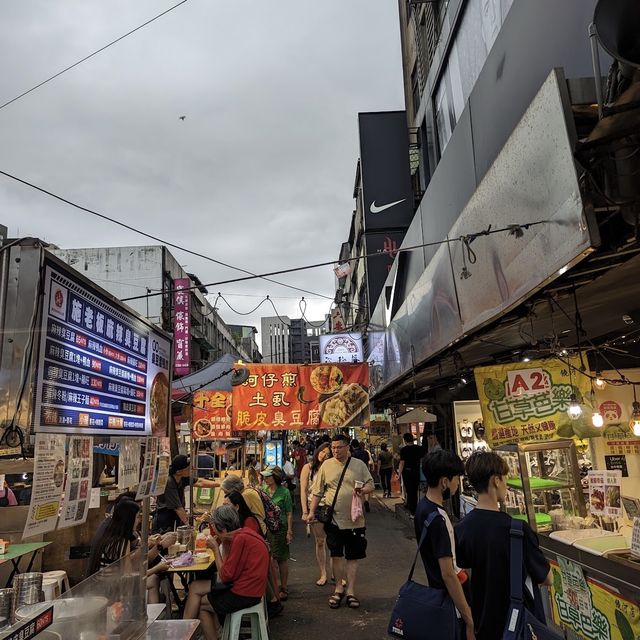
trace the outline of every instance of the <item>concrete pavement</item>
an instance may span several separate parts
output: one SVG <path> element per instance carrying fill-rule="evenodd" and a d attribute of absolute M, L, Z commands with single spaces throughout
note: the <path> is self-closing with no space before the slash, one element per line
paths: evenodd
<path fill-rule="evenodd" d="M 328 605 L 328 598 L 334 592 L 332 583 L 320 588 L 314 584 L 319 576 L 315 558 L 313 537 L 307 539 L 305 526 L 300 519 L 300 508 L 298 502 L 295 514 L 294 538 L 291 548 L 290 574 L 289 595 L 283 614 L 270 622 L 270 640 L 324 640 L 344 635 L 349 640 L 387 640 L 386 628 L 399 587 L 406 579 L 415 550 L 415 541 L 411 528 L 395 517 L 394 510 L 397 499 L 382 499 L 375 496 L 370 499 L 371 511 L 366 516 L 368 546 L 366 559 L 360 562 L 356 593 L 362 605 L 358 610 L 348 609 L 344 604 L 339 610 L 331 610 Z M 423 569 L 420 561 L 415 578 L 423 581 Z"/>

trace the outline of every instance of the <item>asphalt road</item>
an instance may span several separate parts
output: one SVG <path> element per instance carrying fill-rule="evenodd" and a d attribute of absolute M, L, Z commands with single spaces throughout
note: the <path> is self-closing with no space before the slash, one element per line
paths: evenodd
<path fill-rule="evenodd" d="M 344 604 L 339 610 L 331 610 L 328 605 L 328 599 L 333 590 L 331 583 L 321 588 L 315 585 L 318 575 L 314 551 L 313 537 L 307 539 L 305 525 L 301 522 L 299 503 L 295 515 L 294 538 L 291 549 L 290 574 L 289 599 L 284 603 L 285 609 L 282 615 L 272 620 L 269 627 L 271 640 L 324 640 L 341 637 L 350 640 L 387 640 L 386 628 L 399 587 L 406 579 L 415 551 L 415 542 L 410 528 L 395 518 L 394 514 L 377 499 L 372 496 L 370 513 L 366 515 L 368 547 L 366 559 L 360 562 L 356 593 L 362 605 L 358 610 L 348 609 Z M 423 573 L 422 565 L 419 561 L 415 577 L 420 580 Z"/>

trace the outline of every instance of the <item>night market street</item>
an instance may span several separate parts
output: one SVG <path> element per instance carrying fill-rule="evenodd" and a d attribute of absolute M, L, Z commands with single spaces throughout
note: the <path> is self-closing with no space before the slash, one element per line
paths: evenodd
<path fill-rule="evenodd" d="M 297 504 L 290 567 L 290 582 L 289 597 L 282 615 L 272 620 L 269 627 L 271 636 L 276 640 L 322 640 L 339 635 L 350 640 L 382 640 L 387 638 L 386 629 L 391 611 L 400 586 L 405 580 L 415 552 L 415 539 L 411 530 L 375 497 L 371 501 L 371 512 L 366 515 L 368 546 L 366 559 L 359 564 L 357 595 L 361 602 L 360 610 L 353 610 L 343 606 L 337 610 L 331 610 L 327 603 L 332 591 L 331 586 L 319 587 L 315 585 L 317 570 L 314 554 L 313 538 L 307 539 L 305 525 L 300 520 L 300 508 Z M 415 574 L 418 581 L 423 581 L 424 571 L 419 561 Z M 396 501 L 384 500 L 391 508 Z"/>

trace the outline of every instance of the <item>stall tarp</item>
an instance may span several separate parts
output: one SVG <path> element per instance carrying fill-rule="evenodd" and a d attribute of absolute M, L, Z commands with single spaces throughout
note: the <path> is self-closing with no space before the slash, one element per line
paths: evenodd
<path fill-rule="evenodd" d="M 396 421 L 398 424 L 421 423 L 428 423 L 437 422 L 437 417 L 433 414 L 429 412 L 423 407 L 416 407 L 399 417 Z"/>
<path fill-rule="evenodd" d="M 277 430 L 310 428 L 321 429 L 338 428 L 346 426 L 369 426 L 369 370 L 366 364 L 353 364 L 295 365 L 291 364 L 256 364 L 246 365 L 250 375 L 245 383 L 233 388 L 233 428 L 238 431 L 277 429 Z"/>
<path fill-rule="evenodd" d="M 521 443 L 545 441 L 563 438 L 585 439 L 602 435 L 602 430 L 592 427 L 591 382 L 588 376 L 580 374 L 581 360 L 577 355 L 560 359 L 554 358 L 542 360 L 476 368 L 474 372 L 488 442 L 492 448 L 509 443 Z M 573 393 L 582 409 L 582 415 L 577 419 L 570 419 L 567 413 Z"/>
<path fill-rule="evenodd" d="M 232 355 L 224 355 L 218 360 L 201 369 L 196 372 L 173 381 L 172 388 L 172 398 L 175 400 L 199 389 L 231 391 L 231 371 L 236 360 Z M 227 372 L 229 372 L 225 375 L 221 375 Z"/>

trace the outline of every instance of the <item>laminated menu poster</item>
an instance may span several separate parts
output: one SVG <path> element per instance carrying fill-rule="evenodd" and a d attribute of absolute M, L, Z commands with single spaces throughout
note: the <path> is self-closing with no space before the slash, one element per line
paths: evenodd
<path fill-rule="evenodd" d="M 135 438 L 119 438 L 120 449 L 120 453 L 118 471 L 118 487 L 122 492 L 132 487 L 136 487 L 139 483 L 140 469 L 140 455 L 141 451 L 140 440 Z"/>
<path fill-rule="evenodd" d="M 153 482 L 155 477 L 156 463 L 158 455 L 159 445 L 159 438 L 148 438 L 146 442 L 144 462 L 135 500 L 139 500 L 150 495 Z"/>
<path fill-rule="evenodd" d="M 86 520 L 90 504 L 93 461 L 93 436 L 75 436 L 70 438 L 67 459 L 67 469 L 63 507 L 59 518 L 58 527 L 60 529 L 84 523 Z"/>
<path fill-rule="evenodd" d="M 36 435 L 33 481 L 31 500 L 28 514 L 23 533 L 23 539 L 55 530 L 64 489 L 65 463 L 65 435 L 40 433 Z"/>
<path fill-rule="evenodd" d="M 617 517 L 622 515 L 621 494 L 621 485 L 622 473 L 619 469 L 612 471 L 588 471 L 590 514 L 597 516 L 612 516 Z"/>
<path fill-rule="evenodd" d="M 155 478 L 151 490 L 151 495 L 156 496 L 156 497 L 163 494 L 167 483 L 169 474 L 170 458 L 168 454 L 161 452 L 157 460 Z"/>

